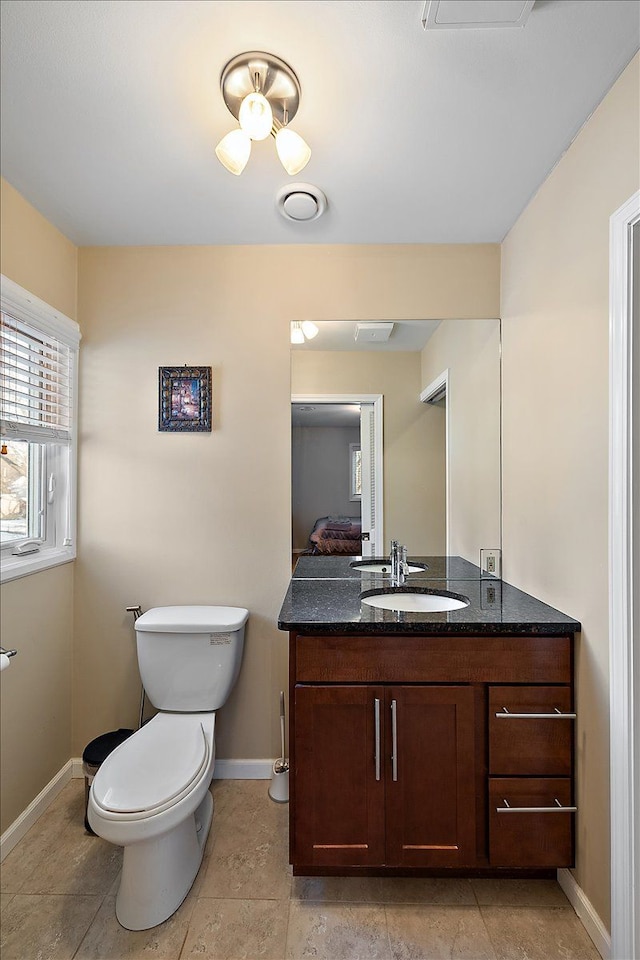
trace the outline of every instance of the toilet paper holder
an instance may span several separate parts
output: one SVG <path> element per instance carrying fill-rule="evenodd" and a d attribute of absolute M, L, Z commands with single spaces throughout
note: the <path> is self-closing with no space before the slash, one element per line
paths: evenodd
<path fill-rule="evenodd" d="M 10 658 L 16 656 L 18 652 L 16 649 L 6 649 L 0 646 L 0 655 L 4 655 Z"/>

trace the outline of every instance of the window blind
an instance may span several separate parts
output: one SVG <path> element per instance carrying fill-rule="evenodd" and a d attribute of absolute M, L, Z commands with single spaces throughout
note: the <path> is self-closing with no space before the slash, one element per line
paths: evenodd
<path fill-rule="evenodd" d="M 0 315 L 0 418 L 3 437 L 41 442 L 45 441 L 70 442 L 72 434 L 73 398 L 72 394 L 74 349 L 54 336 L 3 311 Z"/>

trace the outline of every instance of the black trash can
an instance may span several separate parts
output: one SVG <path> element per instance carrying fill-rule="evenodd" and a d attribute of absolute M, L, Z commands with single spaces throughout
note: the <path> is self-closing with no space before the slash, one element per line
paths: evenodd
<path fill-rule="evenodd" d="M 84 750 L 82 756 L 85 781 L 85 814 L 84 818 L 85 828 L 87 832 L 95 835 L 88 822 L 88 803 L 90 787 L 94 777 L 101 765 L 110 753 L 133 734 L 135 730 L 122 728 L 101 735 L 89 743 Z"/>

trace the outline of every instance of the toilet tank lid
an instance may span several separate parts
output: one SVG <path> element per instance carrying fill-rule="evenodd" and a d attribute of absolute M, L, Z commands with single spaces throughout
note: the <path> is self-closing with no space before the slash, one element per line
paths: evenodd
<path fill-rule="evenodd" d="M 238 630 L 243 627 L 250 613 L 246 608 L 225 606 L 192 605 L 188 606 L 168 606 L 151 608 L 139 617 L 135 622 L 136 631 L 167 633 L 219 633 Z"/>

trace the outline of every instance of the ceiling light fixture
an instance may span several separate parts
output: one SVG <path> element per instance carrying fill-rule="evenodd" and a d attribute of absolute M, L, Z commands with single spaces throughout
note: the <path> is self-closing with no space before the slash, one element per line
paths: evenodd
<path fill-rule="evenodd" d="M 310 340 L 316 337 L 319 332 L 319 328 L 311 321 L 295 321 L 291 322 L 290 337 L 290 343 L 299 345 L 304 344 L 306 340 Z"/>
<path fill-rule="evenodd" d="M 275 138 L 277 154 L 287 173 L 294 176 L 305 167 L 311 156 L 311 150 L 302 137 L 287 126 L 298 111 L 301 92 L 299 81 L 292 69 L 281 58 L 262 52 L 248 52 L 234 57 L 223 69 L 220 82 L 223 99 L 231 114 L 238 120 L 240 127 L 225 136 L 216 147 L 216 155 L 225 168 L 235 175 L 240 175 L 247 164 L 251 151 L 251 140 L 265 140 L 270 134 Z"/>

